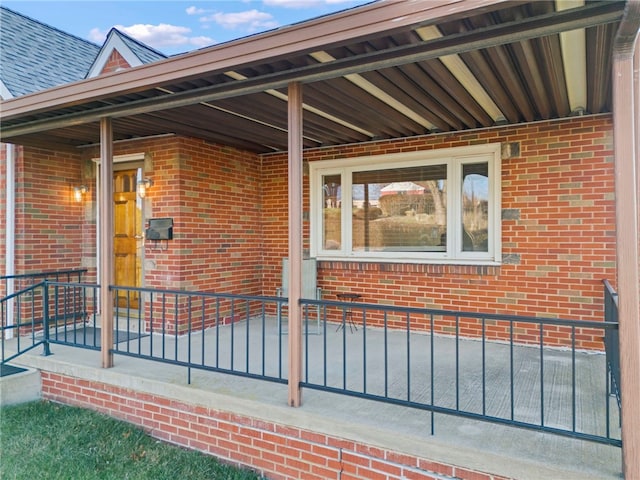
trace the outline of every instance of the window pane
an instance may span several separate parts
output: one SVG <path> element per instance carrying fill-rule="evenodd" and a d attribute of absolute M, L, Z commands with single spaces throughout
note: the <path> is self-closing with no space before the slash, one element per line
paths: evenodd
<path fill-rule="evenodd" d="M 352 248 L 354 252 L 371 251 L 444 251 L 446 247 L 446 165 L 427 166 L 379 170 L 353 173 L 352 182 Z"/>
<path fill-rule="evenodd" d="M 462 251 L 473 251 L 488 252 L 488 210 L 489 186 L 488 163 L 478 163 L 476 164 L 464 164 L 462 168 L 463 181 L 462 182 L 462 203 L 463 207 L 462 216 L 463 238 Z"/>
<path fill-rule="evenodd" d="M 323 250 L 340 250 L 342 245 L 341 240 L 341 175 L 333 175 L 323 176 L 323 238 Z"/>

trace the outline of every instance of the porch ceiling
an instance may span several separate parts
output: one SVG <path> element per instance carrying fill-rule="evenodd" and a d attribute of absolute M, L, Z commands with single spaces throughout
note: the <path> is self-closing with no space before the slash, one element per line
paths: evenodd
<path fill-rule="evenodd" d="M 304 147 L 335 145 L 561 118 L 582 113 L 596 114 L 611 111 L 611 58 L 614 39 L 625 8 L 625 1 L 559 1 L 431 0 L 420 2 L 380 2 L 155 63 L 1 102 L 1 141 L 66 150 L 100 142 L 98 122 L 102 116 L 112 116 L 114 141 L 166 134 L 187 135 L 259 153 L 287 150 L 287 84 L 292 81 L 304 82 Z"/>

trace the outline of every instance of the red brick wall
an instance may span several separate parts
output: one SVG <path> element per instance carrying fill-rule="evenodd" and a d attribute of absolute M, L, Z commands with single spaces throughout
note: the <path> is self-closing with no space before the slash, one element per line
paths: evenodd
<path fill-rule="evenodd" d="M 151 216 L 157 218 L 170 217 L 174 220 L 173 240 L 157 245 L 147 240 L 145 251 L 146 264 L 155 266 L 147 269 L 145 286 L 155 288 L 184 289 L 188 290 L 230 292 L 249 295 L 261 293 L 262 242 L 260 214 L 260 162 L 256 155 L 221 146 L 212 145 L 202 140 L 174 137 L 143 144 L 139 142 L 116 150 L 115 154 L 120 154 L 144 151 L 152 156 L 153 170 L 145 173 L 155 183 L 146 196 L 151 205 Z"/>
<path fill-rule="evenodd" d="M 144 153 L 148 159 L 145 163 L 145 175 L 154 181 L 145 198 L 145 218 L 173 218 L 173 240 L 160 242 L 146 241 L 144 251 L 144 287 L 153 288 L 258 295 L 262 293 L 262 253 L 260 160 L 257 155 L 191 138 L 177 137 L 165 137 L 115 145 L 114 155 Z M 185 327 L 189 309 L 186 303 L 178 304 L 178 328 Z M 228 321 L 230 306 L 222 304 L 219 312 L 221 320 Z M 243 315 L 242 306 L 235 306 L 235 315 Z M 198 328 L 198 318 L 193 318 L 192 327 Z M 156 311 L 153 318 L 160 319 L 163 312 Z M 97 157 L 97 150 L 86 153 Z M 174 316 L 173 309 L 165 314 Z M 155 307 L 162 309 L 162 305 L 158 302 Z M 168 328 L 173 331 L 173 321 Z"/>
<path fill-rule="evenodd" d="M 145 153 L 145 176 L 153 180 L 153 185 L 148 191 L 145 200 L 145 218 L 173 218 L 173 240 L 156 243 L 146 240 L 144 249 L 145 267 L 144 287 L 154 288 L 220 292 L 256 295 L 262 292 L 262 252 L 260 158 L 253 154 L 191 138 L 173 136 L 115 144 L 114 156 Z M 96 148 L 85 152 L 86 158 L 98 157 L 99 153 Z"/>
<path fill-rule="evenodd" d="M 31 148 L 16 147 L 14 156 L 15 170 L 15 271 L 17 275 L 50 271 L 80 269 L 84 267 L 83 261 L 87 256 L 95 258 L 95 229 L 87 223 L 87 205 L 90 209 L 90 193 L 81 204 L 73 200 L 73 187 L 83 183 L 80 156 Z M 1 275 L 6 272 L 6 174 L 6 152 L 4 144 L 0 164 L 2 191 L 0 203 L 0 256 L 2 264 Z M 43 304 L 42 293 L 38 290 L 30 300 L 22 303 L 21 312 L 23 322 L 34 316 L 37 321 L 43 317 Z M 51 314 L 71 315 L 76 308 L 77 297 L 72 292 L 60 293 L 62 301 L 57 303 L 57 311 L 53 301 L 49 306 Z M 34 283 L 32 279 L 15 279 L 14 290 L 18 291 Z M 92 281 L 95 277 L 95 269 L 82 276 L 82 281 Z M 0 295 L 4 295 L 5 283 L 1 282 Z M 28 332 L 29 328 L 20 331 Z M 74 275 L 73 280 L 79 279 Z"/>
<path fill-rule="evenodd" d="M 260 160 L 256 155 L 210 144 L 199 140 L 173 137 L 116 144 L 114 155 L 144 153 L 152 159 L 150 169 L 146 174 L 155 182 L 148 194 L 149 216 L 174 218 L 174 239 L 161 247 L 148 241 L 145 249 L 146 269 L 145 287 L 260 294 L 262 260 Z M 100 156 L 97 148 L 85 149 L 82 156 L 30 148 L 16 162 L 17 191 L 16 196 L 16 271 L 20 273 L 81 267 L 84 259 L 95 259 L 96 224 L 95 219 L 95 177 L 91 159 Z M 83 202 L 77 204 L 73 198 L 73 186 L 86 183 L 90 188 Z M 4 230 L 1 245 L 4 260 Z M 95 269 L 92 273 L 87 279 L 95 279 Z M 1 162 L 3 176 L 6 162 Z M 0 201 L 4 206 L 4 194 Z"/>
<path fill-rule="evenodd" d="M 110 55 L 104 67 L 101 72 L 101 74 L 104 74 L 116 71 L 122 69 L 130 68 L 129 64 L 122 56 L 117 50 L 113 50 Z"/>
<path fill-rule="evenodd" d="M 602 320 L 602 279 L 615 280 L 615 240 L 614 187 L 611 119 L 608 115 L 485 130 L 459 134 L 441 135 L 306 151 L 305 160 L 310 161 L 493 143 L 519 143 L 520 155 L 502 160 L 502 210 L 510 214 L 502 222 L 502 246 L 504 263 L 499 267 L 341 262 L 319 262 L 319 284 L 325 292 L 326 298 L 335 300 L 335 294 L 343 289 L 362 293 L 366 302 L 437 308 L 595 320 Z M 285 155 L 267 155 L 263 159 L 265 262 L 264 294 L 272 294 L 280 280 L 280 259 L 286 255 L 287 215 L 287 161 Z M 305 211 L 308 211 L 308 178 L 305 177 Z M 305 222 L 305 247 L 308 247 L 309 222 Z"/>
<path fill-rule="evenodd" d="M 602 315 L 602 279 L 615 280 L 615 243 L 611 117 L 600 116 L 468 132 L 305 151 L 306 161 L 491 143 L 518 143 L 520 155 L 502 160 L 502 210 L 507 213 L 502 222 L 503 265 L 495 267 L 363 262 L 319 262 L 319 283 L 329 300 L 345 288 L 362 293 L 366 302 L 449 309 L 599 320 Z M 259 156 L 195 139 L 166 137 L 115 145 L 115 155 L 143 152 L 152 159 L 148 173 L 155 183 L 148 195 L 149 216 L 174 218 L 174 238 L 161 250 L 148 241 L 145 251 L 145 287 L 273 295 L 281 279 L 281 258 L 287 255 L 287 160 L 285 154 Z M 79 157 L 29 148 L 24 163 L 18 164 L 18 272 L 80 266 L 80 259 L 95 256 L 95 221 L 88 220 L 83 206 L 72 201 L 71 187 L 81 180 L 85 183 Z M 308 178 L 304 182 L 305 211 L 309 211 Z M 309 221 L 305 221 L 304 247 L 309 249 Z M 98 150 L 86 149 L 84 161 L 96 156 Z"/>
<path fill-rule="evenodd" d="M 95 255 L 95 232 L 87 226 L 85 209 L 90 203 L 91 190 L 84 202 L 76 203 L 73 197 L 73 187 L 85 182 L 82 176 L 82 164 L 79 155 L 56 152 L 32 148 L 24 148 L 24 154 L 16 157 L 16 274 L 54 270 L 82 268 L 82 260 L 85 254 Z"/>
<path fill-rule="evenodd" d="M 503 477 L 437 462 L 332 436 L 170 399 L 115 386 L 42 371 L 42 387 L 43 397 L 54 401 L 92 409 L 129 422 L 145 429 L 154 437 L 174 444 L 209 453 L 226 462 L 251 468 L 270 479 L 293 480 L 369 479 L 392 480 L 408 479 L 419 480 L 442 480 L 447 477 L 462 480 L 507 480 Z"/>

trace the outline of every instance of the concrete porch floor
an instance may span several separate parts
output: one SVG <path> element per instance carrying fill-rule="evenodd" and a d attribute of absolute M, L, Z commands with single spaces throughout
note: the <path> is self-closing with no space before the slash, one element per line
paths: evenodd
<path fill-rule="evenodd" d="M 43 357 L 39 348 L 16 359 L 14 364 L 106 383 L 295 427 L 332 435 L 437 461 L 519 479 L 597 480 L 621 478 L 621 448 L 614 447 L 516 428 L 439 414 L 435 414 L 435 436 L 430 434 L 430 412 L 310 389 L 303 391 L 303 405 L 298 408 L 287 407 L 287 385 L 195 369 L 191 370 L 191 384 L 187 383 L 187 368 L 115 354 L 115 367 L 108 369 L 100 369 L 100 352 L 52 344 L 52 356 Z M 362 328 L 355 332 L 335 332 L 335 325 L 329 324 L 326 331 L 309 337 L 308 347 L 310 358 L 309 380 L 316 381 L 323 363 L 319 358 L 320 347 L 326 341 L 329 351 L 329 383 L 341 380 L 343 347 L 347 344 L 348 379 L 363 378 L 354 359 L 362 360 Z M 545 351 L 545 364 L 551 381 L 544 397 L 557 398 L 566 395 L 566 387 L 553 365 L 565 363 L 568 352 Z M 580 411 L 602 410 L 602 394 L 594 390 L 594 379 L 579 376 L 577 397 Z M 509 346 L 493 343 L 486 356 L 497 361 L 487 361 L 487 377 L 505 376 L 502 359 Z M 272 360 L 277 356 L 278 335 L 275 319 L 267 321 L 265 354 Z M 423 334 L 412 339 L 412 369 L 424 372 L 420 357 L 429 336 Z M 460 340 L 465 343 L 461 349 L 460 365 L 477 364 L 478 341 Z M 460 398 L 469 403 L 477 402 L 478 380 L 460 380 Z M 433 337 L 439 358 L 450 358 L 454 343 L 451 338 Z M 529 356 L 537 354 L 535 347 L 516 347 L 518 351 L 517 369 L 524 370 L 531 365 Z M 604 367 L 604 355 L 579 353 L 579 362 L 588 362 L 599 373 Z M 382 332 L 367 328 L 367 347 L 370 356 L 376 349 Z M 151 337 L 118 344 L 119 349 L 148 349 Z M 500 386 L 494 392 L 493 402 L 507 408 L 509 391 Z M 206 345 L 206 357 L 211 358 L 214 342 L 194 335 L 191 339 L 192 346 Z M 401 351 L 406 342 L 406 335 L 388 336 L 390 350 Z M 261 330 L 261 322 L 251 321 L 249 327 L 251 350 L 262 341 L 252 332 Z M 400 377 L 401 371 L 391 368 L 389 374 L 396 388 L 407 389 Z M 230 325 L 218 330 L 220 345 L 230 345 Z M 454 363 L 450 361 L 436 385 L 439 391 L 443 390 L 438 382 L 449 382 Z M 518 386 L 520 396 L 530 396 L 533 388 L 522 380 Z M 233 325 L 238 338 L 247 331 L 246 321 Z M 187 337 L 178 338 L 179 357 L 186 352 Z M 241 362 L 247 355 L 235 344 L 234 358 Z M 175 340 L 166 338 L 164 347 L 170 352 L 175 351 Z M 379 376 L 379 365 L 374 362 L 367 370 Z M 162 344 L 162 337 L 153 336 L 154 350 Z M 618 422 L 614 418 L 611 427 L 619 439 Z M 602 422 L 594 416 L 584 415 L 585 421 Z M 367 390 L 374 390 L 381 387 L 372 382 Z M 535 399 L 530 402 L 533 416 L 536 410 Z M 230 358 L 227 346 L 226 355 L 221 348 L 220 357 Z M 525 382 L 535 382 L 536 375 L 532 376 Z M 415 392 L 418 397 L 430 392 Z M 214 334 L 213 330 L 205 332 L 205 336 Z M 592 425 L 597 431 L 602 425 Z M 282 342 L 286 349 L 286 335 Z"/>

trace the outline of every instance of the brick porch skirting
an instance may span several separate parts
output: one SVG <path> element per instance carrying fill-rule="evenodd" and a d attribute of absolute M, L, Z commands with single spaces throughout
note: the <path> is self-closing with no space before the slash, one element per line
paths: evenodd
<path fill-rule="evenodd" d="M 387 480 L 447 480 L 504 480 L 508 478 L 445 464 L 341 438 L 172 399 L 100 382 L 81 379 L 67 375 L 42 371 L 42 394 L 44 399 L 90 409 L 124 420 L 142 428 L 155 438 L 174 444 L 212 454 L 224 462 L 252 469 L 269 479 L 340 480 L 374 479 Z"/>

